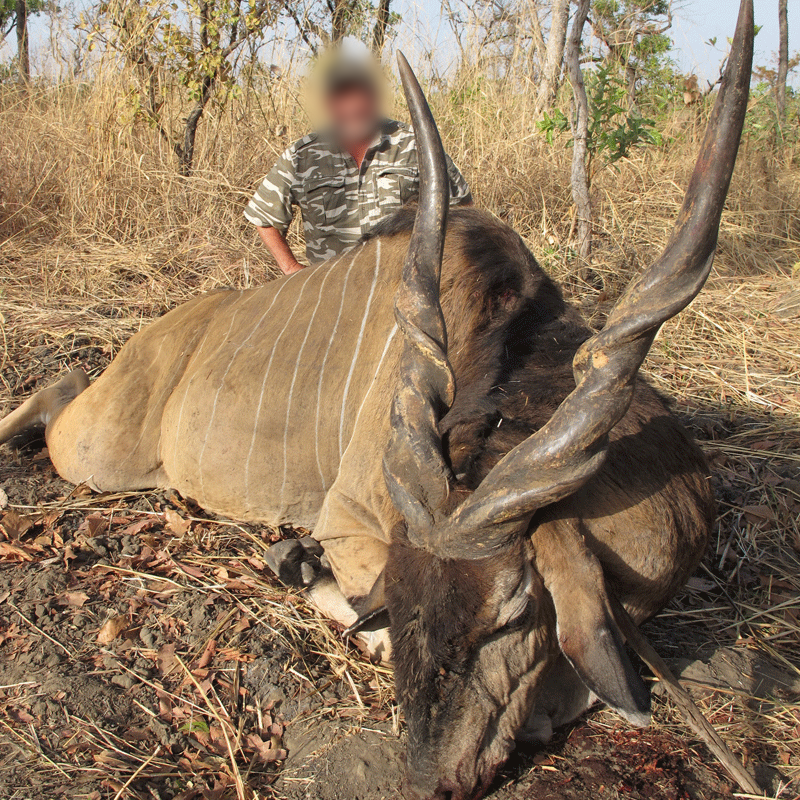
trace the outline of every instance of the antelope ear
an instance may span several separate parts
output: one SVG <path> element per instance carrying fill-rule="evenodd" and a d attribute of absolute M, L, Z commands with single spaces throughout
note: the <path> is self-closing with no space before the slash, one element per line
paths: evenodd
<path fill-rule="evenodd" d="M 608 599 L 602 568 L 598 560 L 581 544 L 581 552 L 570 551 L 567 559 L 561 551 L 555 559 L 550 558 L 553 554 L 537 550 L 536 562 L 554 602 L 557 620 L 557 632 L 560 648 L 583 682 L 595 695 L 636 727 L 647 727 L 650 721 L 650 702 L 649 691 L 633 667 L 625 650 L 624 639 L 614 620 Z"/>
<path fill-rule="evenodd" d="M 378 577 L 367 595 L 351 602 L 351 604 L 358 615 L 357 620 L 345 630 L 343 635 L 347 637 L 363 631 L 372 631 L 387 627 L 389 623 L 388 611 L 385 605 L 385 581 L 383 570 Z"/>

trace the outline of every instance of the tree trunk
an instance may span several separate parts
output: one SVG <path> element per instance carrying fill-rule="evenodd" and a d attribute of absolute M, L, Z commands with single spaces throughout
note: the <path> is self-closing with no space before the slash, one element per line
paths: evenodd
<path fill-rule="evenodd" d="M 552 108 L 558 90 L 563 59 L 569 15 L 570 0 L 555 0 L 552 4 L 551 23 L 544 60 L 536 106 L 538 111 Z"/>
<path fill-rule="evenodd" d="M 637 113 L 637 71 L 635 65 L 628 60 L 625 65 L 628 103 L 628 110 L 629 114 L 633 114 Z"/>
<path fill-rule="evenodd" d="M 787 0 L 779 0 L 779 45 L 778 66 L 776 82 L 776 103 L 779 127 L 784 125 L 786 118 L 786 86 L 788 70 L 788 33 Z"/>
<path fill-rule="evenodd" d="M 372 50 L 376 57 L 380 58 L 385 43 L 386 33 L 390 17 L 390 8 L 391 0 L 379 0 L 372 36 Z"/>
<path fill-rule="evenodd" d="M 29 47 L 27 19 L 27 9 L 26 0 L 16 0 L 15 7 L 18 63 L 19 77 L 24 84 L 28 84 L 30 80 L 30 70 Z"/>
<path fill-rule="evenodd" d="M 587 166 L 588 150 L 588 130 L 589 108 L 580 62 L 580 54 L 582 34 L 590 9 L 590 0 L 579 0 L 566 49 L 566 65 L 573 93 L 574 111 L 571 121 L 573 140 L 573 156 L 571 176 L 572 195 L 576 207 L 577 221 L 578 254 L 587 264 L 591 254 L 592 214 L 589 177 Z"/>
<path fill-rule="evenodd" d="M 204 112 L 205 107 L 211 97 L 216 80 L 216 74 L 212 76 L 207 76 L 203 81 L 201 95 L 194 107 L 187 117 L 184 128 L 183 143 L 173 146 L 179 162 L 179 174 L 183 177 L 189 177 L 192 173 L 196 134 L 199 122 Z"/>

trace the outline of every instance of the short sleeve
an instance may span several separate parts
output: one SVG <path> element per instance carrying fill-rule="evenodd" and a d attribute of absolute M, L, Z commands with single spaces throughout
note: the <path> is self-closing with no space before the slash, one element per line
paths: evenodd
<path fill-rule="evenodd" d="M 244 215 L 249 222 L 260 227 L 274 227 L 282 233 L 286 232 L 293 218 L 295 175 L 294 157 L 295 149 L 294 145 L 283 153 L 267 176 L 266 176 L 245 208 Z"/>
<path fill-rule="evenodd" d="M 450 205 L 455 206 L 471 204 L 473 200 L 470 188 L 467 182 L 450 157 L 446 155 L 447 168 L 450 185 Z"/>

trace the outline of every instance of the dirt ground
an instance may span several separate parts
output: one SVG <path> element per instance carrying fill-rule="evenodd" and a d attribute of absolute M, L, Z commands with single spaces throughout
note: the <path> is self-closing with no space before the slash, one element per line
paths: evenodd
<path fill-rule="evenodd" d="M 34 800 L 40 798 L 210 800 L 255 798 L 341 800 L 398 798 L 402 771 L 403 725 L 393 697 L 389 671 L 369 663 L 331 624 L 316 617 L 299 596 L 277 585 L 263 562 L 264 547 L 296 532 L 216 520 L 172 493 L 138 493 L 98 496 L 60 481 L 39 441 L 19 449 L 0 453 L 0 798 Z M 800 798 L 800 538 L 799 427 L 734 411 L 705 413 L 696 410 L 685 418 L 710 455 L 721 520 L 705 561 L 686 589 L 646 631 L 659 651 L 681 672 L 706 714 L 740 757 L 757 772 L 772 797 Z M 662 695 L 656 694 L 652 728 L 636 732 L 608 711 L 596 709 L 541 749 L 519 749 L 490 792 L 495 800 L 549 799 L 582 800 L 707 800 L 737 796 L 735 787 Z M 13 378 L 13 400 L 48 382 L 61 365 L 43 350 Z M 77 348 L 78 360 L 100 369 L 108 354 L 84 342 Z"/>

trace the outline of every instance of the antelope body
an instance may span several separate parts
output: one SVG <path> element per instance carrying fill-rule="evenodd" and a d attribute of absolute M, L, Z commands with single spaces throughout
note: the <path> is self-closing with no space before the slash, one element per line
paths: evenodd
<path fill-rule="evenodd" d="M 320 610 L 364 636 L 377 656 L 392 657 L 397 691 L 409 729 L 407 793 L 414 798 L 464 800 L 481 796 L 522 733 L 544 738 L 599 697 L 636 725 L 648 724 L 648 695 L 627 657 L 615 617 L 618 600 L 637 622 L 657 613 L 696 566 L 707 539 L 714 509 L 702 455 L 656 394 L 635 376 L 659 327 L 694 297 L 707 277 L 743 122 L 752 53 L 752 2 L 744 0 L 727 73 L 676 229 L 663 256 L 627 289 L 600 334 L 592 334 L 513 231 L 484 213 L 466 209 L 447 214 L 447 182 L 443 150 L 423 96 L 404 59 L 400 67 L 418 139 L 422 182 L 419 209 L 402 211 L 347 256 L 255 290 L 214 292 L 177 308 L 132 338 L 93 386 L 77 371 L 31 398 L 0 423 L 0 442 L 36 424 L 44 424 L 50 455 L 62 477 L 107 491 L 171 486 L 211 510 L 234 518 L 312 527 L 314 538 L 275 545 L 269 562 L 283 579 L 306 586 Z"/>

